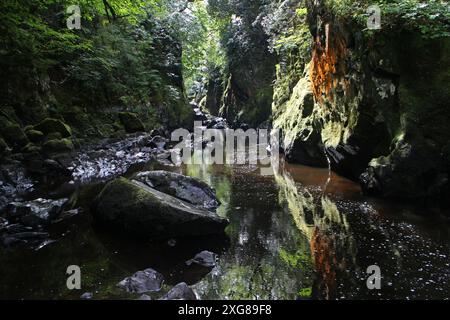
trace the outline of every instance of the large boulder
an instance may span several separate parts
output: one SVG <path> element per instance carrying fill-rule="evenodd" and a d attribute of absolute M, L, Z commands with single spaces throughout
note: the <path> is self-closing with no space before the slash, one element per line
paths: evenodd
<path fill-rule="evenodd" d="M 131 181 L 122 177 L 107 184 L 94 202 L 93 209 L 94 215 L 98 224 L 108 226 L 131 235 L 143 238 L 156 238 L 160 239 L 176 237 L 205 235 L 221 233 L 228 224 L 228 220 L 220 217 L 214 213 L 194 206 L 186 202 L 156 190 L 138 181 Z"/>
<path fill-rule="evenodd" d="M 219 200 L 216 198 L 215 191 L 205 183 L 194 178 L 175 173 L 164 171 L 153 171 L 149 172 L 144 172 L 138 173 L 134 178 L 150 187 L 151 187 L 197 206 L 203 207 L 209 209 L 216 209 L 219 205 Z"/>
<path fill-rule="evenodd" d="M 131 133 L 139 132 L 143 132 L 146 131 L 145 127 L 143 123 L 138 117 L 136 114 L 128 112 L 122 112 L 120 113 L 119 114 L 119 118 L 122 124 L 125 128 L 126 132 Z"/>
<path fill-rule="evenodd" d="M 60 120 L 56 119 L 48 118 L 39 123 L 38 125 L 34 126 L 34 130 L 39 131 L 45 134 L 46 135 L 53 133 L 60 133 L 63 138 L 67 138 L 71 136 L 72 135 L 72 131 L 70 127 L 66 124 Z"/>

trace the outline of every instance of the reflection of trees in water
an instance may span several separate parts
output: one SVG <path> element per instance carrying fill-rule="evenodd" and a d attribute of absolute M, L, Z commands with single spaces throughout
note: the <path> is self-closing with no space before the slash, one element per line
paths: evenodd
<path fill-rule="evenodd" d="M 279 207 L 277 199 L 278 195 L 277 188 L 272 179 L 259 176 L 257 172 L 242 172 L 240 168 L 236 168 L 224 176 L 228 179 L 228 199 L 222 199 L 226 208 L 226 213 L 231 222 L 227 230 L 231 240 L 230 247 L 220 258 L 218 267 L 207 277 L 195 286 L 202 298 L 247 299 L 295 299 L 301 289 L 311 287 L 312 283 L 312 268 L 309 256 L 309 245 L 304 236 L 298 230 L 292 222 L 292 218 L 288 212 Z M 222 174 L 218 180 L 212 179 L 213 186 L 217 188 L 214 182 L 224 183 Z"/>
<path fill-rule="evenodd" d="M 288 172 L 284 171 L 275 175 L 275 179 L 280 189 L 279 202 L 285 202 L 294 220 L 297 227 L 308 239 L 316 272 L 316 279 L 313 290 L 313 297 L 331 299 L 336 297 L 337 291 L 337 277 L 350 272 L 353 277 L 355 275 L 352 269 L 355 265 L 357 250 L 354 238 L 349 224 L 345 216 L 340 212 L 335 204 L 327 197 L 317 193 L 314 194 L 294 181 Z"/>

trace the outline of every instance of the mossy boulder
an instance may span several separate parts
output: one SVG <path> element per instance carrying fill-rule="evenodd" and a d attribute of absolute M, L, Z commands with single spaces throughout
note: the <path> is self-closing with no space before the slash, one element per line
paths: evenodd
<path fill-rule="evenodd" d="M 29 143 L 23 148 L 22 148 L 21 152 L 27 154 L 31 154 L 40 153 L 41 149 L 42 148 L 38 146 L 33 143 Z"/>
<path fill-rule="evenodd" d="M 44 143 L 42 147 L 45 152 L 49 154 L 62 153 L 66 153 L 70 152 L 74 150 L 74 146 L 71 140 L 66 138 L 57 140 L 59 139 L 50 140 Z"/>
<path fill-rule="evenodd" d="M 145 127 L 143 123 L 138 117 L 135 113 L 127 112 L 122 112 L 120 113 L 119 114 L 119 118 L 126 131 L 126 132 L 130 133 L 141 132 L 146 131 Z"/>
<path fill-rule="evenodd" d="M 186 202 L 156 190 L 136 181 L 121 178 L 108 183 L 93 203 L 94 217 L 99 225 L 107 227 L 134 236 L 147 239 L 162 239 L 185 236 L 196 236 L 223 233 L 224 229 L 228 224 L 227 220 L 210 211 L 198 208 Z"/>
<path fill-rule="evenodd" d="M 42 141 L 43 140 L 45 135 L 44 134 L 43 132 L 32 129 L 25 131 L 27 136 L 30 141 L 34 143 L 38 143 Z"/>
<path fill-rule="evenodd" d="M 53 133 L 60 133 L 63 138 L 67 138 L 71 136 L 72 135 L 72 131 L 69 125 L 66 124 L 60 120 L 51 118 L 47 118 L 33 128 L 38 131 L 40 131 L 47 135 Z"/>
<path fill-rule="evenodd" d="M 52 140 L 59 140 L 63 139 L 63 135 L 62 137 L 61 133 L 57 132 L 52 132 L 54 133 L 51 133 L 45 136 L 44 142 Z"/>
<path fill-rule="evenodd" d="M 27 137 L 22 129 L 19 125 L 15 124 L 11 124 L 7 126 L 6 127 L 0 128 L 0 132 L 4 138 L 7 143 L 15 150 L 17 150 L 25 146 L 29 141 Z"/>

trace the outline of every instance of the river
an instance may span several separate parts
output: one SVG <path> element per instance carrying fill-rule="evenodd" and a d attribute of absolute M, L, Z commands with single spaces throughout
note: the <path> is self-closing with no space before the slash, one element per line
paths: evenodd
<path fill-rule="evenodd" d="M 78 299 L 83 292 L 92 292 L 95 299 L 134 299 L 138 297 L 120 291 L 116 286 L 119 281 L 137 271 L 151 267 L 165 275 L 165 291 L 182 280 L 193 287 L 201 299 L 447 299 L 450 288 L 449 226 L 434 209 L 426 209 L 402 203 L 365 197 L 357 184 L 327 170 L 283 163 L 274 176 L 261 176 L 258 166 L 242 165 L 191 165 L 180 167 L 165 167 L 158 164 L 158 169 L 171 170 L 201 179 L 214 187 L 221 204 L 217 212 L 230 220 L 225 237 L 213 237 L 190 239 L 175 239 L 169 242 L 155 243 L 140 242 L 97 229 L 93 225 L 88 211 L 69 222 L 55 226 L 50 232 L 59 240 L 38 250 L 22 249 L 0 251 L 0 299 Z M 219 255 L 217 266 L 211 270 L 188 267 L 184 262 L 203 250 L 211 250 Z M 80 265 L 82 273 L 82 290 L 69 291 L 66 286 L 66 270 L 69 265 Z M 369 290 L 367 283 L 369 266 L 379 266 L 381 273 L 381 288 Z M 126 174 L 140 170 L 156 169 L 154 165 L 143 163 Z M 80 188 L 92 192 L 88 184 Z"/>

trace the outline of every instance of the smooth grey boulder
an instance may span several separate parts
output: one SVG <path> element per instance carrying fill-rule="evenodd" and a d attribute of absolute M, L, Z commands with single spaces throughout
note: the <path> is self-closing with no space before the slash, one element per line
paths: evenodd
<path fill-rule="evenodd" d="M 173 287 L 167 294 L 163 296 L 160 300 L 197 300 L 195 293 L 186 283 L 182 282 Z"/>
<path fill-rule="evenodd" d="M 94 217 L 99 225 L 109 227 L 133 236 L 149 239 L 169 239 L 175 237 L 208 235 L 222 233 L 229 222 L 225 219 L 210 211 L 198 208 L 186 202 L 156 190 L 138 181 L 133 181 L 123 178 L 119 178 L 107 184 L 95 200 L 93 206 Z"/>
<path fill-rule="evenodd" d="M 193 264 L 194 264 L 209 268 L 212 268 L 216 266 L 217 256 L 216 254 L 209 251 L 203 251 L 199 253 L 192 259 L 185 262 L 189 266 Z"/>
<path fill-rule="evenodd" d="M 126 278 L 117 284 L 118 287 L 130 293 L 138 293 L 155 292 L 160 290 L 164 280 L 163 275 L 153 269 L 150 268 L 143 271 L 138 271 L 132 276 Z"/>
<path fill-rule="evenodd" d="M 190 177 L 175 173 L 166 171 L 151 171 L 149 172 L 142 172 L 137 174 L 134 179 L 160 191 L 171 195 L 199 207 L 203 207 L 209 210 L 215 209 L 221 204 L 215 195 L 215 191 L 209 185 L 202 181 Z"/>

